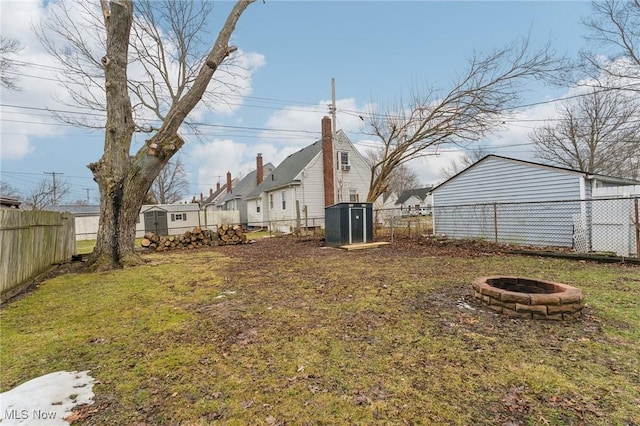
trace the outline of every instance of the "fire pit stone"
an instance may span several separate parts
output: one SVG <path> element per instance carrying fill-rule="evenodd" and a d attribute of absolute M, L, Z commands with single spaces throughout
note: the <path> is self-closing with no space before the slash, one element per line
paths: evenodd
<path fill-rule="evenodd" d="M 569 320 L 579 318 L 584 307 L 584 296 L 581 290 L 572 286 L 555 282 L 521 277 L 505 276 L 489 276 L 479 278 L 473 281 L 474 296 L 493 311 L 510 316 L 526 318 L 558 320 Z"/>

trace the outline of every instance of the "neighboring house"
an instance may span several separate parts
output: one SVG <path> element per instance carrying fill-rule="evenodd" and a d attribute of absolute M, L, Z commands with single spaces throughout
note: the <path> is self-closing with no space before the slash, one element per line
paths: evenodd
<path fill-rule="evenodd" d="M 386 222 L 398 214 L 398 208 L 396 204 L 398 200 L 398 196 L 394 193 L 389 194 L 380 196 L 373 205 L 374 223 L 379 223 L 381 224 Z"/>
<path fill-rule="evenodd" d="M 199 212 L 200 208 L 198 203 L 186 203 L 182 204 L 167 204 L 143 205 L 140 212 L 139 220 L 136 226 L 136 237 L 140 238 L 147 232 L 152 232 L 161 235 L 173 235 L 182 234 L 193 229 L 201 225 Z"/>
<path fill-rule="evenodd" d="M 423 188 L 417 188 L 403 191 L 399 196 L 396 202 L 396 207 L 399 207 L 402 215 L 426 215 L 431 213 L 432 199 L 430 192 L 434 188 L 430 186 Z"/>
<path fill-rule="evenodd" d="M 218 210 L 229 211 L 239 211 L 239 223 L 246 225 L 248 220 L 247 203 L 246 197 L 254 191 L 259 184 L 263 182 L 265 175 L 268 179 L 275 168 L 270 162 L 263 166 L 262 154 L 257 154 L 256 163 L 256 169 L 247 175 L 234 186 L 232 187 L 231 191 L 226 193 L 216 204 Z"/>
<path fill-rule="evenodd" d="M 324 227 L 325 207 L 341 202 L 351 202 L 366 201 L 370 176 L 370 169 L 365 160 L 341 130 L 332 135 L 331 120 L 325 116 L 322 121 L 322 139 L 289 156 L 259 185 L 246 198 L 248 209 L 248 226 L 265 227 L 286 232 L 299 225 L 307 227 Z"/>
<path fill-rule="evenodd" d="M 239 223 L 239 212 L 220 212 L 218 206 L 220 201 L 238 182 L 237 178 L 231 179 L 231 172 L 227 172 L 227 183 L 221 186 L 220 183 L 217 183 L 215 192 L 210 188 L 209 198 L 201 200 L 200 204 L 201 208 L 200 214 L 201 226 L 206 227 L 211 227 L 222 223 L 233 224 Z"/>
<path fill-rule="evenodd" d="M 594 189 L 640 184 L 636 181 L 589 173 L 493 155 L 489 155 L 432 189 L 433 203 L 434 233 L 446 235 L 453 238 L 482 238 L 504 243 L 525 245 L 574 247 L 577 251 L 589 251 L 591 236 L 590 224 L 592 203 L 580 200 L 591 200 Z"/>
<path fill-rule="evenodd" d="M 47 207 L 47 210 L 62 212 L 68 212 L 74 215 L 76 241 L 88 240 L 93 240 L 97 238 L 97 234 L 100 214 L 100 205 L 74 205 L 60 205 Z"/>

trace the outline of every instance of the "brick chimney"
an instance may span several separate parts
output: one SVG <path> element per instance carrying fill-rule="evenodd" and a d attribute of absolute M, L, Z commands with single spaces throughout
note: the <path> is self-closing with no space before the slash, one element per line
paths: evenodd
<path fill-rule="evenodd" d="M 200 205 L 203 205 L 204 203 L 203 193 L 200 193 Z"/>
<path fill-rule="evenodd" d="M 333 161 L 332 128 L 331 119 L 327 116 L 323 117 L 321 126 L 322 130 L 322 142 L 323 164 L 324 186 L 324 191 L 325 207 L 335 204 L 334 173 Z"/>
<path fill-rule="evenodd" d="M 213 194 L 213 190 L 214 189 L 210 188 L 209 195 L 210 198 Z M 219 182 L 218 185 L 219 187 Z"/>
<path fill-rule="evenodd" d="M 216 191 L 219 191 L 220 189 L 220 182 L 217 182 L 216 187 Z"/>
<path fill-rule="evenodd" d="M 226 191 L 227 193 L 231 193 L 232 189 L 232 184 L 231 173 L 229 170 L 227 173 L 227 182 Z"/>
<path fill-rule="evenodd" d="M 257 174 L 257 185 L 258 185 L 262 182 L 264 178 L 263 173 L 264 172 L 263 167 L 263 163 L 262 154 L 258 152 L 256 160 Z"/>

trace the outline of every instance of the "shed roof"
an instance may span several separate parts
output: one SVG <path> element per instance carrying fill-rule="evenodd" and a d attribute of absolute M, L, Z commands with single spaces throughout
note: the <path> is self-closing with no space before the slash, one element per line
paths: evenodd
<path fill-rule="evenodd" d="M 163 210 L 169 212 L 179 212 L 200 211 L 199 203 L 184 203 L 182 204 L 163 204 L 147 205 L 143 205 L 140 211 L 142 213 L 153 210 Z"/>

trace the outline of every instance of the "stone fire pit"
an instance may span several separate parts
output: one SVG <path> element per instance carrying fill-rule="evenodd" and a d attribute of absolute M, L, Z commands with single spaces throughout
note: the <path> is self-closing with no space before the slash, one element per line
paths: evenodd
<path fill-rule="evenodd" d="M 554 282 L 521 277 L 499 276 L 490 276 L 476 279 L 472 284 L 475 297 L 493 311 L 511 316 L 536 319 L 569 320 L 580 317 L 584 306 L 584 297 L 581 289 L 564 284 Z"/>

